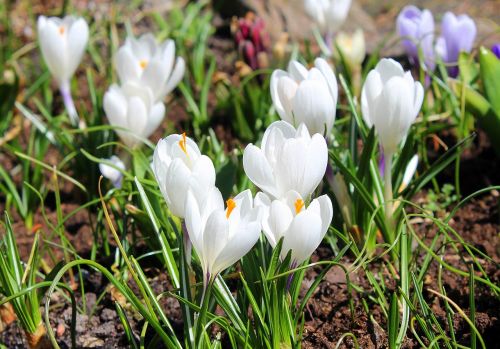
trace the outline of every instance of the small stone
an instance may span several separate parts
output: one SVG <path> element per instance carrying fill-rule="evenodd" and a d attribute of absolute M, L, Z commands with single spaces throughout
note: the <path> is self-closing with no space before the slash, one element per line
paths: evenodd
<path fill-rule="evenodd" d="M 56 336 L 60 338 L 61 337 L 64 335 L 65 329 L 65 324 L 62 322 L 61 322 L 57 325 L 56 332 Z"/>
<path fill-rule="evenodd" d="M 100 315 L 101 319 L 101 320 L 106 321 L 114 320 L 117 319 L 117 314 L 115 310 L 107 308 L 106 308 L 104 309 L 103 309 Z"/>

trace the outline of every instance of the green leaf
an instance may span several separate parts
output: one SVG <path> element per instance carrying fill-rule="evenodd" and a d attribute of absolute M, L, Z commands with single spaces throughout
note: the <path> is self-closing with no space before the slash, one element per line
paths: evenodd
<path fill-rule="evenodd" d="M 469 53 L 462 51 L 459 56 L 458 61 L 459 69 L 461 78 L 463 82 L 470 85 L 477 77 L 479 73 L 477 65 L 473 60 L 473 56 Z"/>
<path fill-rule="evenodd" d="M 489 50 L 483 47 L 481 47 L 479 51 L 480 70 L 481 78 L 483 82 L 485 93 L 497 117 L 500 117 L 500 99 L 498 94 L 500 90 L 500 60 Z"/>
<path fill-rule="evenodd" d="M 393 349 L 397 348 L 396 343 L 396 338 L 398 330 L 399 324 L 398 303 L 398 299 L 396 293 L 397 292 L 393 292 L 391 298 L 391 299 L 388 328 L 389 334 L 389 349 Z"/>

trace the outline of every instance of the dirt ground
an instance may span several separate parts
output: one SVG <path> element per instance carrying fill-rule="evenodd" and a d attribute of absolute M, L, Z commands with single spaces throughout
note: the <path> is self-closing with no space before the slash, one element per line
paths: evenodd
<path fill-rule="evenodd" d="M 366 295 L 355 292 L 349 295 L 344 274 L 339 268 L 333 268 L 327 274 L 307 306 L 303 348 L 333 348 L 343 334 L 350 332 L 355 335 L 361 348 L 387 348 L 384 316 L 378 307 L 370 303 L 369 314 L 365 310 L 360 298 Z M 87 270 L 84 279 L 86 294 L 77 296 L 81 306 L 84 296 L 90 316 L 78 314 L 76 328 L 79 348 L 126 348 L 127 344 L 122 327 L 118 320 L 108 283 L 97 273 Z M 465 241 L 491 257 L 492 261 L 485 259 L 480 261 L 489 278 L 498 285 L 500 279 L 499 265 L 500 261 L 499 227 L 500 223 L 498 192 L 493 191 L 474 199 L 458 211 L 450 223 Z M 467 194 L 488 185 L 499 184 L 500 163 L 481 132 L 475 145 L 462 155 L 461 178 L 463 192 Z M 360 0 L 355 2 L 348 29 L 361 22 L 366 30 L 369 48 L 373 48 L 383 35 L 393 30 L 395 17 L 403 1 L 376 1 Z M 500 5 L 498 1 L 434 1 L 422 0 L 415 3 L 438 12 L 451 8 L 455 13 L 468 12 L 477 20 L 479 31 L 478 39 L 482 43 L 500 42 L 498 31 L 492 24 L 500 22 Z M 488 348 L 497 347 L 500 340 L 500 300 L 487 288 L 477 284 L 476 297 L 476 317 L 478 328 Z M 92 225 L 96 218 L 93 212 L 82 211 L 70 219 L 65 225 L 66 234 L 80 255 L 88 257 L 93 241 Z M 57 328 L 61 348 L 70 347 L 69 331 L 72 310 L 64 298 L 58 296 L 52 302 L 51 316 L 53 328 Z M 443 270 L 442 280 L 449 297 L 467 312 L 469 304 L 468 279 Z M 211 38 L 210 47 L 216 56 L 218 69 L 232 75 L 235 58 L 231 40 L 226 36 Z M 175 99 L 169 106 L 164 128 L 150 138 L 154 143 L 161 137 L 166 126 L 180 129 L 188 117 L 185 111 L 185 105 Z M 269 24 L 286 27 L 294 36 L 297 30 L 284 15 L 282 20 L 272 20 L 276 7 L 286 14 L 296 10 L 296 6 L 281 6 L 281 1 L 272 1 L 265 9 Z M 29 256 L 33 235 L 14 212 L 13 221 L 22 257 Z M 26 344 L 18 326 L 14 323 L 0 332 L 0 341 L 10 348 L 25 348 Z M 182 331 L 182 315 L 178 302 L 170 298 L 163 298 L 162 305 L 175 330 Z M 147 272 L 156 293 L 170 289 L 170 285 L 164 273 L 151 260 Z M 65 183 L 62 189 L 64 214 L 67 214 L 83 203 L 72 186 Z M 471 331 L 466 322 L 458 314 L 453 322 L 458 342 L 468 346 Z M 468 270 L 458 251 L 446 246 L 443 255 L 447 263 L 461 270 Z M 442 302 L 430 292 L 425 291 L 426 299 L 446 329 L 447 324 Z M 428 243 L 436 233 L 436 227 L 428 222 L 414 222 L 415 232 Z M 216 133 L 230 148 L 237 145 L 226 122 L 223 118 L 215 127 Z M 439 264 L 432 262 L 424 288 L 437 290 L 438 284 Z M 350 275 L 351 281 L 365 289 L 371 288 L 363 272 L 359 271 Z M 395 282 L 376 260 L 370 267 L 384 277 L 388 286 L 394 288 Z M 34 37 L 20 16 L 16 28 L 28 43 Z M 328 245 L 322 245 L 311 260 L 332 258 L 333 254 Z M 9 170 L 15 166 L 15 159 L 2 153 L 0 157 L 0 165 Z M 46 207 L 49 219 L 55 222 L 56 216 L 53 200 L 49 197 Z M 137 334 L 142 328 L 142 321 L 129 311 L 129 318 Z M 314 268 L 307 272 L 305 285 L 311 282 L 322 269 Z M 398 45 L 386 45 L 386 55 L 402 53 Z M 452 168 L 439 177 L 440 184 L 449 182 L 453 175 Z M 418 348 L 418 342 L 411 335 L 405 343 L 406 348 Z M 47 230 L 39 210 L 33 221 Z M 54 163 L 59 160 L 56 154 L 48 152 L 47 163 Z M 340 348 L 353 348 L 352 339 L 346 338 Z M 5 197 L 0 193 L 0 213 L 5 209 Z M 354 261 L 348 256 L 340 261 L 347 266 Z M 350 313 L 349 302 L 351 296 L 354 303 L 354 314 Z M 426 199 L 425 192 L 414 199 L 418 202 Z M 102 264 L 110 267 L 112 260 L 99 260 Z M 62 253 L 55 251 L 55 258 L 62 258 Z M 262 1 L 249 2 L 262 7 Z M 96 303 L 104 292 L 103 300 Z M 218 18 L 224 26 L 225 20 Z"/>

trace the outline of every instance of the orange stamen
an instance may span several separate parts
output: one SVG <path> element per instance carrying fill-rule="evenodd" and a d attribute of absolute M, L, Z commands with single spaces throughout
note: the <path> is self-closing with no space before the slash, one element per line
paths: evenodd
<path fill-rule="evenodd" d="M 65 31 L 65 29 L 62 25 L 61 27 L 60 25 L 59 30 L 60 35 L 63 35 Z"/>
<path fill-rule="evenodd" d="M 185 132 L 183 133 L 182 134 L 182 138 L 179 142 L 179 145 L 183 152 L 187 155 L 188 155 L 187 153 L 186 140 L 186 136 Z"/>
<path fill-rule="evenodd" d="M 295 202 L 294 204 L 295 208 L 295 211 L 297 215 L 302 209 L 305 205 L 304 201 L 302 199 L 298 198 Z"/>
<path fill-rule="evenodd" d="M 232 199 L 231 198 L 226 201 L 227 208 L 226 217 L 228 219 L 231 213 L 236 206 L 236 202 Z"/>
<path fill-rule="evenodd" d="M 148 63 L 146 60 L 141 60 L 139 63 L 141 68 L 144 69 L 145 69 Z"/>

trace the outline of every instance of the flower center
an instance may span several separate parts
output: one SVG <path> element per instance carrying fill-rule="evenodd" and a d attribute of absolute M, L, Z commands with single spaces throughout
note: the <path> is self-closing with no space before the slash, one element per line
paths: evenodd
<path fill-rule="evenodd" d="M 299 198 L 295 201 L 294 205 L 295 209 L 295 213 L 297 214 L 301 211 L 305 204 L 303 200 Z"/>
<path fill-rule="evenodd" d="M 229 218 L 233 210 L 236 206 L 236 202 L 232 199 L 231 198 L 226 201 L 227 208 L 226 215 L 227 220 Z"/>
<path fill-rule="evenodd" d="M 65 27 L 64 26 L 60 26 L 59 29 L 59 34 L 62 35 L 65 33 Z"/>
<path fill-rule="evenodd" d="M 179 141 L 179 145 L 183 152 L 187 155 L 188 155 L 187 151 L 186 142 L 186 136 L 185 132 L 183 133 L 182 134 L 182 139 Z"/>
<path fill-rule="evenodd" d="M 148 61 L 146 60 L 141 60 L 139 63 L 139 64 L 142 69 L 145 69 L 148 63 Z"/>

